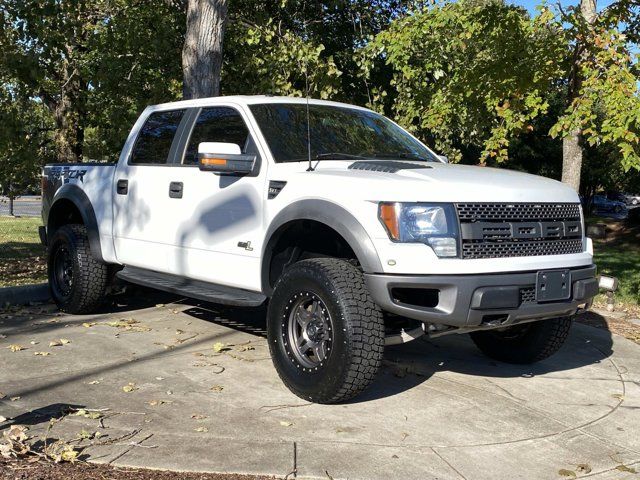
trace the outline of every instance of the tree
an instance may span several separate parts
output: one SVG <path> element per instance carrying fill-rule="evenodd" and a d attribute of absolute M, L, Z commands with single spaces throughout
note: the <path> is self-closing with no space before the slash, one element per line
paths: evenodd
<path fill-rule="evenodd" d="M 567 74 L 567 106 L 565 113 L 551 130 L 552 135 L 563 137 L 563 158 L 562 181 L 579 191 L 584 148 L 584 142 L 592 146 L 607 142 L 615 146 L 619 150 L 621 165 L 625 171 L 631 168 L 640 169 L 640 100 L 635 69 L 627 37 L 618 29 L 621 22 L 636 21 L 631 14 L 632 4 L 624 1 L 616 3 L 614 8 L 597 13 L 595 0 L 581 0 L 579 7 L 573 7 L 566 11 L 561 10 L 556 25 L 569 24 L 566 34 L 573 51 Z"/>
<path fill-rule="evenodd" d="M 53 122 L 46 108 L 39 102 L 29 98 L 19 84 L 14 81 L 8 81 L 5 76 L 0 93 L 0 146 L 0 192 L 8 197 L 10 205 L 10 214 L 13 214 L 13 200 L 28 189 L 36 186 L 41 166 L 53 156 L 52 141 Z"/>
<path fill-rule="evenodd" d="M 100 156 L 113 155 L 113 144 L 123 142 L 122 127 L 129 128 L 133 117 L 150 101 L 174 100 L 176 81 L 171 80 L 179 75 L 179 53 L 182 42 L 182 28 L 176 29 L 177 21 L 183 25 L 184 13 L 179 0 L 165 0 L 161 2 L 133 2 L 129 0 L 79 0 L 73 1 L 41 0 L 0 0 L 0 62 L 13 78 L 27 89 L 31 97 L 36 98 L 50 111 L 55 123 L 55 147 L 57 160 L 61 162 L 77 162 L 86 158 L 87 139 L 91 145 L 90 152 Z M 96 128 L 115 129 L 117 133 L 98 142 L 85 136 L 96 132 Z"/>
<path fill-rule="evenodd" d="M 186 32 L 182 54 L 182 64 L 184 81 L 183 90 L 183 97 L 186 99 L 216 96 L 220 94 L 220 80 L 222 65 L 223 46 L 225 25 L 227 14 L 227 0 L 188 0 L 186 23 Z"/>
<path fill-rule="evenodd" d="M 555 11 L 543 6 L 539 8 L 539 14 L 531 18 L 523 10 L 498 0 L 463 0 L 453 3 L 439 3 L 396 20 L 363 49 L 363 76 L 366 80 L 381 63 L 393 69 L 392 89 L 375 89 L 372 104 L 378 108 L 387 108 L 401 123 L 420 135 L 434 140 L 436 147 L 459 161 L 462 152 L 478 150 L 481 163 L 506 161 L 511 141 L 535 128 L 537 118 L 548 113 L 549 99 L 561 95 L 567 99 L 566 107 L 549 130 L 550 135 L 563 139 L 563 178 L 575 188 L 579 187 L 581 159 L 584 144 L 594 146 L 605 143 L 615 146 L 623 169 L 640 168 L 640 98 L 638 94 L 637 65 L 631 57 L 629 40 L 620 30 L 620 24 L 637 25 L 637 18 L 632 12 L 635 0 L 622 0 L 594 18 L 595 0 L 584 0 L 581 8 Z"/>
<path fill-rule="evenodd" d="M 373 106 L 378 109 L 386 106 L 399 122 L 420 136 L 432 139 L 438 149 L 456 161 L 461 159 L 463 149 L 480 148 L 480 162 L 506 160 L 511 137 L 532 129 L 531 121 L 547 111 L 546 93 L 553 88 L 553 81 L 561 73 L 556 62 L 549 62 L 549 58 L 564 57 L 564 46 L 556 31 L 549 25 L 550 12 L 546 10 L 531 20 L 525 10 L 499 1 L 462 0 L 458 2 L 437 4 L 396 20 L 362 50 L 363 77 L 365 81 L 381 63 L 392 68 L 392 89 L 377 88 L 373 90 Z"/>

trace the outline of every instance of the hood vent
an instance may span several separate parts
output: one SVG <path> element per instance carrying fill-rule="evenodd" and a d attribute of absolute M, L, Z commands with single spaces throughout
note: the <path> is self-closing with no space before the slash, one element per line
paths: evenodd
<path fill-rule="evenodd" d="M 373 171 L 387 173 L 395 173 L 401 170 L 418 169 L 432 168 L 431 166 L 420 163 L 414 163 L 398 161 L 357 161 L 348 166 L 348 169 L 353 170 Z"/>

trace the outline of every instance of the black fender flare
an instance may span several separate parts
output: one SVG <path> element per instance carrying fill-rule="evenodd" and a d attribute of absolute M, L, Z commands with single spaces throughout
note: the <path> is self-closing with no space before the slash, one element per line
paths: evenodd
<path fill-rule="evenodd" d="M 47 214 L 46 222 L 47 226 L 47 237 L 51 238 L 52 232 L 52 218 L 50 214 L 55 208 L 57 202 L 61 200 L 67 200 L 73 203 L 80 213 L 82 219 L 87 231 L 91 252 L 95 259 L 103 262 L 103 258 L 101 249 L 99 229 L 94 209 L 86 193 L 79 187 L 73 184 L 65 184 L 56 193 Z"/>
<path fill-rule="evenodd" d="M 265 241 L 262 248 L 261 281 L 263 293 L 268 295 L 272 294 L 269 282 L 269 269 L 273 250 L 280 237 L 279 231 L 282 226 L 292 221 L 299 220 L 311 220 L 319 222 L 333 229 L 344 238 L 355 254 L 365 273 L 377 273 L 383 271 L 378 254 L 370 237 L 359 221 L 344 208 L 330 201 L 317 199 L 306 199 L 292 203 L 279 212 L 270 224 L 265 236 Z"/>

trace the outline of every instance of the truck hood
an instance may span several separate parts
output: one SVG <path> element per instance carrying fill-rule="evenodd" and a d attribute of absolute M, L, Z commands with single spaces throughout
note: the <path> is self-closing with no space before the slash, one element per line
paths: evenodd
<path fill-rule="evenodd" d="M 296 183 L 305 189 L 306 193 L 319 193 L 323 196 L 362 195 L 366 200 L 377 201 L 387 201 L 484 202 L 579 202 L 579 197 L 573 189 L 562 183 L 548 178 L 504 169 L 450 164 L 401 162 L 406 167 L 393 172 L 350 169 L 354 161 L 323 161 L 318 164 L 313 172 L 300 171 L 299 166 L 293 173 L 289 168 L 287 174 L 294 174 Z M 272 173 L 277 175 L 278 168 L 285 164 L 278 164 Z M 278 178 L 270 175 L 273 180 L 287 178 Z M 410 168 L 413 163 L 417 168 Z"/>

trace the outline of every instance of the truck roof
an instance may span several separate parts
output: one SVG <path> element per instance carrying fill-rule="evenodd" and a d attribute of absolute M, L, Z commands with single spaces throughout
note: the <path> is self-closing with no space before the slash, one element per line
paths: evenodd
<path fill-rule="evenodd" d="M 275 103 L 306 104 L 307 99 L 303 97 L 277 96 L 264 95 L 236 95 L 232 96 L 221 96 L 171 102 L 148 106 L 146 110 L 158 111 L 175 109 L 176 108 L 187 108 L 213 106 L 219 104 L 232 103 L 244 105 L 249 105 Z M 324 105 L 364 110 L 370 110 L 363 107 L 344 103 L 310 98 L 308 102 L 313 105 Z"/>

